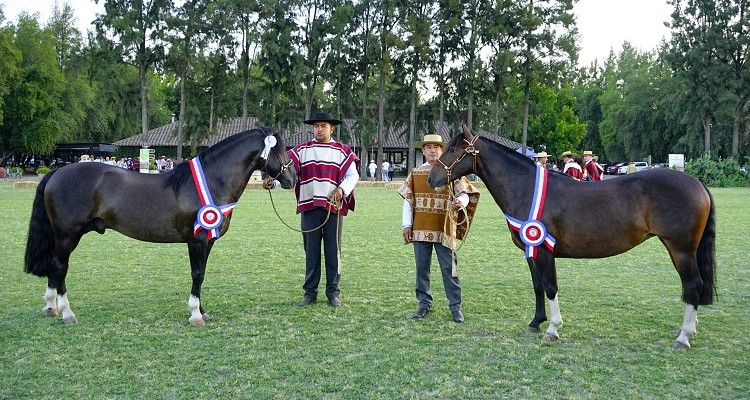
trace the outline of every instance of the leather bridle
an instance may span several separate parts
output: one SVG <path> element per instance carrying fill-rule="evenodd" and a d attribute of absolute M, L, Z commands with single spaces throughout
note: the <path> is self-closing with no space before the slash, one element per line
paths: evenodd
<path fill-rule="evenodd" d="M 461 161 L 468 155 L 473 156 L 473 169 L 472 173 L 476 173 L 476 164 L 477 156 L 480 151 L 475 148 L 475 144 L 480 136 L 475 134 L 471 142 L 464 138 L 463 140 L 467 143 L 467 146 L 462 154 L 448 166 L 439 159 L 437 161 L 446 169 L 448 177 L 448 182 L 451 183 L 451 177 L 452 169 Z"/>

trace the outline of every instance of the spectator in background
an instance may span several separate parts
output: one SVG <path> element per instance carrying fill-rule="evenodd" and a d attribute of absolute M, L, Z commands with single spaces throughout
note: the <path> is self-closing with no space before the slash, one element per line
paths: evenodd
<path fill-rule="evenodd" d="M 589 181 L 601 181 L 601 168 L 593 159 L 594 155 L 593 155 L 592 151 L 584 151 L 583 155 L 584 165 L 584 169 Z"/>
<path fill-rule="evenodd" d="M 394 162 L 389 161 L 388 174 L 388 180 L 391 181 L 393 180 L 393 176 L 395 171 L 395 167 L 393 163 Z"/>
<path fill-rule="evenodd" d="M 382 181 L 386 182 L 390 181 L 388 179 L 388 171 L 390 164 L 388 160 L 384 160 L 381 165 L 381 177 Z"/>
<path fill-rule="evenodd" d="M 581 166 L 577 163 L 575 159 L 578 156 L 570 151 L 565 151 L 560 157 L 564 164 L 563 169 L 563 173 L 566 174 L 579 181 L 583 178 L 583 172 Z"/>
<path fill-rule="evenodd" d="M 368 167 L 369 176 L 368 177 L 370 181 L 374 181 L 376 179 L 377 167 L 376 162 L 375 164 L 374 160 L 370 160 Z"/>

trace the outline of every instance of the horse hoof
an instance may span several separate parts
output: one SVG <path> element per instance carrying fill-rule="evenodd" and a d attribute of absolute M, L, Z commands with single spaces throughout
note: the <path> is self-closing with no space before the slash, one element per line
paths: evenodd
<path fill-rule="evenodd" d="M 63 323 L 66 324 L 75 324 L 78 322 L 76 316 L 68 316 L 70 317 L 63 318 Z"/>
<path fill-rule="evenodd" d="M 49 308 L 45 308 L 43 311 L 45 316 L 48 317 L 55 317 L 59 315 L 59 314 L 57 309 Z"/>
<path fill-rule="evenodd" d="M 545 334 L 543 337 L 544 340 L 552 342 L 558 340 L 559 336 L 548 333 L 545 333 Z"/>
<path fill-rule="evenodd" d="M 540 332 L 540 328 L 539 327 L 535 327 L 529 326 L 526 330 L 526 334 L 536 334 Z"/>
<path fill-rule="evenodd" d="M 205 313 L 203 314 L 202 315 L 202 320 L 205 321 L 209 321 L 210 317 L 209 314 Z"/>
<path fill-rule="evenodd" d="M 205 321 L 204 320 L 201 315 L 201 317 L 195 318 L 191 317 L 189 320 L 189 323 L 194 326 L 203 326 L 205 325 Z"/>
<path fill-rule="evenodd" d="M 675 341 L 672 346 L 672 349 L 675 350 L 688 350 L 692 347 L 689 344 L 678 341 Z"/>

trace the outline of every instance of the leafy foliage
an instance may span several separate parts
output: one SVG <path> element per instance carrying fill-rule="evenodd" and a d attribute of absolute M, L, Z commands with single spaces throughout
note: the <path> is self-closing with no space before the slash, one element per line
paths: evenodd
<path fill-rule="evenodd" d="M 740 171 L 740 166 L 734 158 L 729 158 L 717 160 L 711 159 L 707 154 L 687 162 L 685 168 L 685 172 L 696 177 L 708 186 L 715 187 L 747 187 L 750 182 L 747 175 L 743 175 Z"/>

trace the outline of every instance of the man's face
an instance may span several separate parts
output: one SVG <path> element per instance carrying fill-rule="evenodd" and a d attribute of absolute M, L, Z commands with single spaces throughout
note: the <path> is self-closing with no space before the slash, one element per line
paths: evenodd
<path fill-rule="evenodd" d="M 440 156 L 442 155 L 443 149 L 440 145 L 434 144 L 427 144 L 423 146 L 423 153 L 428 163 L 433 164 L 437 161 Z"/>
<path fill-rule="evenodd" d="M 540 164 L 546 164 L 547 162 L 547 157 L 542 157 L 538 159 Z"/>
<path fill-rule="evenodd" d="M 318 142 L 322 142 L 324 143 L 330 141 L 333 130 L 333 126 L 327 122 L 315 122 L 313 125 L 313 129 L 315 138 Z"/>
<path fill-rule="evenodd" d="M 584 157 L 584 161 L 588 161 L 587 162 L 591 160 L 592 160 L 592 156 L 588 155 L 585 155 Z"/>

